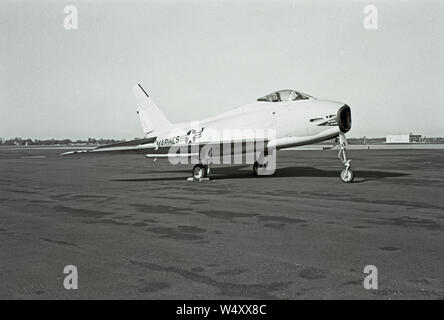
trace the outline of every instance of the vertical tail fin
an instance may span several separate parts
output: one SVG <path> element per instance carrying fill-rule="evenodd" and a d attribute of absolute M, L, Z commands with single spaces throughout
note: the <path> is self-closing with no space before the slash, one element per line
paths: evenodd
<path fill-rule="evenodd" d="M 142 126 L 144 133 L 148 134 L 154 131 L 167 130 L 172 125 L 160 110 L 139 83 L 133 87 L 133 90 L 136 98 L 137 106 L 137 112 L 139 116 Z"/>

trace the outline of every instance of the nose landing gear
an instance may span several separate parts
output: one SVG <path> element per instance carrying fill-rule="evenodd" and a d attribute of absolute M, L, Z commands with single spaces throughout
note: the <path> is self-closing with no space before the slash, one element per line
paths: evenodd
<path fill-rule="evenodd" d="M 341 172 L 340 176 L 341 180 L 345 183 L 351 183 L 354 179 L 354 174 L 350 167 L 352 166 L 350 164 L 351 160 L 347 159 L 346 151 L 347 141 L 345 135 L 342 133 L 339 134 L 340 150 L 338 154 L 338 157 L 342 162 L 346 168 Z"/>

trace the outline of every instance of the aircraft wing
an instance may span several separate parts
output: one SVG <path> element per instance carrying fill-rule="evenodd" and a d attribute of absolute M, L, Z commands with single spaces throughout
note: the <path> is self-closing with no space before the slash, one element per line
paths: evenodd
<path fill-rule="evenodd" d="M 236 154 L 249 153 L 262 150 L 267 147 L 269 140 L 257 140 L 253 143 L 245 141 L 238 141 L 201 143 L 197 143 L 173 146 L 177 148 L 170 149 L 171 146 L 158 147 L 155 142 L 157 138 L 145 138 L 124 142 L 100 146 L 96 148 L 85 150 L 71 151 L 60 154 L 63 156 L 75 156 L 97 154 L 123 154 L 128 153 L 139 154 L 143 154 L 148 158 L 186 157 L 199 157 L 201 152 L 212 154 L 214 156 L 219 156 L 227 153 L 232 155 Z M 207 150 L 202 151 L 203 147 Z"/>

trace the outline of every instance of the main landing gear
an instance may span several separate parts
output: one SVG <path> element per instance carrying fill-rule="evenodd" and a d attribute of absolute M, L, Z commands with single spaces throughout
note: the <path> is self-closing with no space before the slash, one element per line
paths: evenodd
<path fill-rule="evenodd" d="M 275 150 L 270 152 L 266 155 L 260 154 L 256 161 L 254 162 L 253 167 L 253 176 L 263 176 L 272 175 L 275 173 L 276 165 L 276 157 Z"/>
<path fill-rule="evenodd" d="M 266 170 L 267 166 L 267 163 L 261 164 L 257 161 L 253 164 L 253 176 L 256 176 L 261 175 L 261 171 Z"/>
<path fill-rule="evenodd" d="M 209 165 L 197 164 L 193 167 L 192 174 L 192 175 L 195 180 L 199 180 L 204 179 L 210 174 L 210 170 Z"/>
<path fill-rule="evenodd" d="M 347 159 L 346 150 L 347 142 L 346 138 L 344 134 L 340 133 L 339 135 L 340 149 L 338 156 L 338 157 L 342 162 L 346 168 L 341 172 L 340 176 L 341 180 L 345 183 L 350 183 L 352 182 L 354 178 L 354 174 L 350 167 L 351 167 L 350 162 L 350 161 L 352 161 Z"/>

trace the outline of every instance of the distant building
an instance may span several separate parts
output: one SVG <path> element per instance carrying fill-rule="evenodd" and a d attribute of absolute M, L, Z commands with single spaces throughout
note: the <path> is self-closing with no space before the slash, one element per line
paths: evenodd
<path fill-rule="evenodd" d="M 417 143 L 421 141 L 421 135 L 415 135 L 411 133 L 410 134 L 400 135 L 390 135 L 386 136 L 386 143 Z"/>

